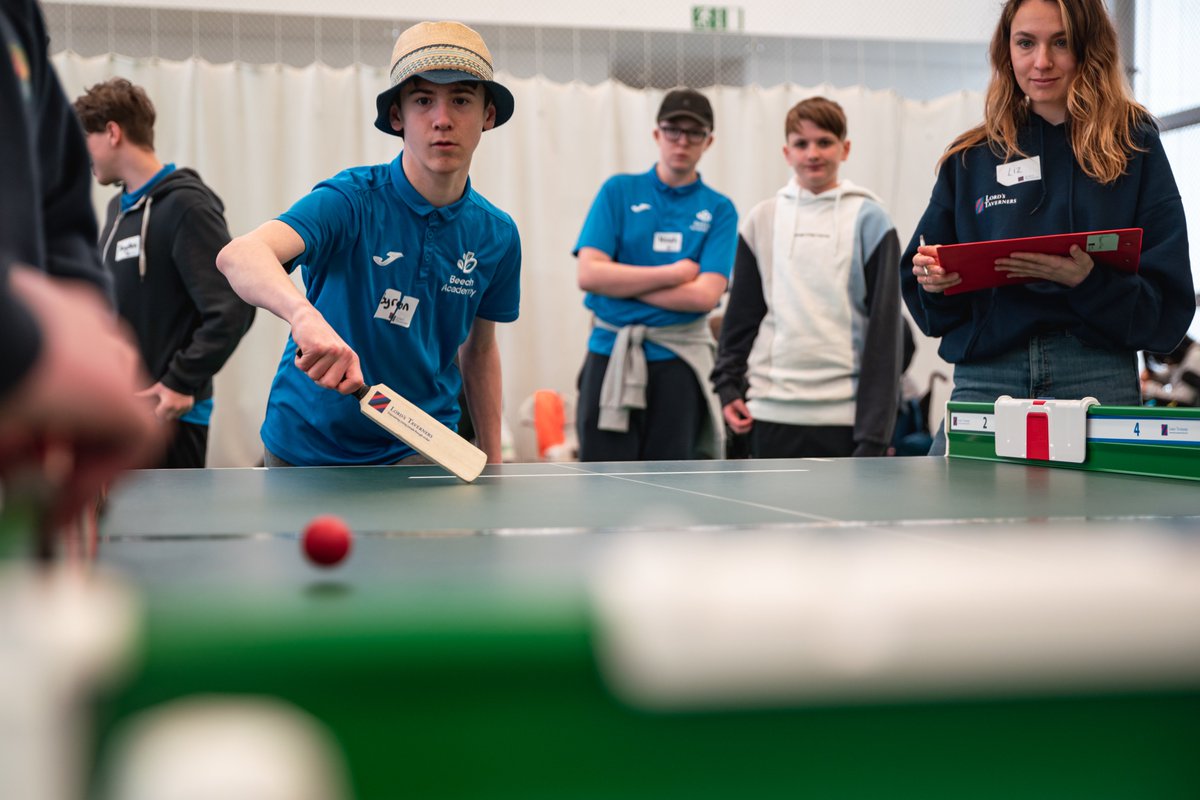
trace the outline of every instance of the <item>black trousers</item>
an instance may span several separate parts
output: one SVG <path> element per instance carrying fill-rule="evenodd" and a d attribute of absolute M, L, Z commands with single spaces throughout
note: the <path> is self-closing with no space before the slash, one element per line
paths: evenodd
<path fill-rule="evenodd" d="M 589 352 L 579 376 L 579 402 L 577 417 L 580 461 L 686 460 L 696 457 L 696 445 L 709 408 L 693 370 L 681 359 L 649 362 L 645 410 L 631 410 L 628 432 L 598 430 L 600 391 L 609 357 Z"/>
<path fill-rule="evenodd" d="M 205 468 L 209 426 L 182 422 L 175 422 L 175 432 L 163 460 L 158 464 L 159 468 L 175 469 L 180 468 Z"/>
<path fill-rule="evenodd" d="M 855 449 L 852 426 L 807 426 L 776 423 L 756 419 L 748 435 L 751 458 L 851 457 Z"/>

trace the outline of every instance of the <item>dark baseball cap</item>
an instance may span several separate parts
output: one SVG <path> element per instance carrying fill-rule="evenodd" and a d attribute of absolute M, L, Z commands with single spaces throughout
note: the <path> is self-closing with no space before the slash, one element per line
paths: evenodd
<path fill-rule="evenodd" d="M 712 108 L 707 98 L 699 92 L 691 89 L 682 88 L 669 91 L 664 98 L 658 112 L 657 118 L 658 122 L 679 117 L 686 117 L 694 120 L 704 125 L 711 131 L 714 127 L 714 121 Z"/>

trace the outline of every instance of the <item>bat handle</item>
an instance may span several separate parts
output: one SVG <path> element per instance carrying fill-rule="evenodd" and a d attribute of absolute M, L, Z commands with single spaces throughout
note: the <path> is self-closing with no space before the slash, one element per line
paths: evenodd
<path fill-rule="evenodd" d="M 364 398 L 368 391 L 369 387 L 365 384 L 356 389 L 353 393 L 356 398 L 360 400 Z M 296 355 L 297 360 L 303 354 L 301 349 L 297 346 Z"/>

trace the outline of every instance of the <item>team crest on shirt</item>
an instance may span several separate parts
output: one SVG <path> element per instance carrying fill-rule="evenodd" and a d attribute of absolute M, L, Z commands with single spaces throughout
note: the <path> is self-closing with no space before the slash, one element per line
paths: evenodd
<path fill-rule="evenodd" d="M 706 233 L 710 229 L 713 216 L 709 210 L 705 209 L 698 212 L 690 226 L 690 230 L 700 233 Z"/>
<path fill-rule="evenodd" d="M 468 251 L 463 254 L 456 264 L 457 268 L 465 274 L 469 274 L 478 266 L 478 262 L 473 251 Z"/>
<path fill-rule="evenodd" d="M 449 294 L 472 298 L 478 291 L 475 278 L 469 276 L 477 268 L 479 264 L 474 251 L 468 251 L 463 253 L 461 257 L 456 263 L 456 268 L 462 273 L 462 277 L 452 274 L 447 278 L 447 282 L 441 286 L 440 291 Z"/>

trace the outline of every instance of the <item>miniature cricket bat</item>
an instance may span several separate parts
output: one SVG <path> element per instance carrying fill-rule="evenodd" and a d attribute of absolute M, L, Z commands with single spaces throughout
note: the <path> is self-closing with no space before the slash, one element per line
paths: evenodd
<path fill-rule="evenodd" d="M 361 413 L 424 456 L 466 482 L 473 482 L 480 474 L 487 461 L 486 454 L 459 435 L 385 385 L 377 384 L 369 387 L 364 386 L 356 391 Z"/>

